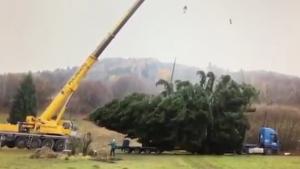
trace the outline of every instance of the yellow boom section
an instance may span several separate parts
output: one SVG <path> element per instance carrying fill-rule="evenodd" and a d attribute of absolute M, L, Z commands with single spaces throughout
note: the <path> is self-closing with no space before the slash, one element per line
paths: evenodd
<path fill-rule="evenodd" d="M 87 73 L 92 66 L 96 61 L 98 59 L 92 55 L 88 57 L 88 58 L 85 62 L 80 68 L 71 78 L 66 84 L 63 88 L 57 95 L 54 99 L 42 114 L 41 113 L 40 119 L 43 121 L 51 120 L 55 115 L 56 117 L 68 100 L 68 99 L 72 94 L 78 88 L 80 81 Z"/>
<path fill-rule="evenodd" d="M 135 4 L 132 7 L 116 26 L 111 33 L 109 33 L 92 54 L 91 54 L 80 68 L 71 78 L 57 95 L 46 109 L 40 116 L 38 119 L 41 121 L 45 121 L 56 120 L 57 123 L 63 115 L 65 106 L 72 94 L 75 92 L 79 85 L 81 80 L 82 80 L 93 65 L 97 60 L 98 58 L 121 29 L 135 12 L 141 5 L 144 1 L 145 0 L 137 0 Z"/>

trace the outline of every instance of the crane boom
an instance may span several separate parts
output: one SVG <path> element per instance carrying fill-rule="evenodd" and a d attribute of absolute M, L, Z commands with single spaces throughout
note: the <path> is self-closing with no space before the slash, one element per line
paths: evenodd
<path fill-rule="evenodd" d="M 129 10 L 127 13 L 115 27 L 112 32 L 107 34 L 106 38 L 100 43 L 96 49 L 86 60 L 70 79 L 56 96 L 53 100 L 41 115 L 40 114 L 39 120 L 43 121 L 47 121 L 51 120 L 58 115 L 58 114 L 64 107 L 71 96 L 77 89 L 81 81 L 106 48 L 122 28 L 136 11 L 142 4 L 145 0 L 138 0 Z"/>

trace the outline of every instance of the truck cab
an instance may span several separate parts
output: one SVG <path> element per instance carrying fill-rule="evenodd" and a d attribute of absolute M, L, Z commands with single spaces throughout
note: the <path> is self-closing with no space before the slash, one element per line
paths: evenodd
<path fill-rule="evenodd" d="M 278 134 L 273 128 L 263 127 L 261 129 L 260 127 L 258 138 L 258 144 L 244 144 L 243 147 L 243 152 L 247 154 L 263 154 L 267 155 L 276 154 L 278 153 L 280 149 L 280 145 L 279 141 Z"/>
<path fill-rule="evenodd" d="M 279 143 L 278 134 L 274 129 L 266 127 L 262 127 L 259 132 L 259 147 L 264 149 L 264 154 L 268 154 L 266 155 L 273 154 L 277 154 L 279 151 L 280 144 Z"/>

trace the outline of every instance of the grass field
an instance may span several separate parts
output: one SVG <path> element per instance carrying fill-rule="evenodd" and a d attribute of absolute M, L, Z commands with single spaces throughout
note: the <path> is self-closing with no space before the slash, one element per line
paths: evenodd
<path fill-rule="evenodd" d="M 118 157 L 122 159 L 113 164 L 87 160 L 68 160 L 68 161 L 60 159 L 30 159 L 29 157 L 30 153 L 25 150 L 16 150 L 2 149 L 0 152 L 0 169 L 141 169 L 139 168 L 146 169 L 193 169 L 300 169 L 300 157 L 264 156 L 205 156 L 183 155 L 118 155 Z"/>

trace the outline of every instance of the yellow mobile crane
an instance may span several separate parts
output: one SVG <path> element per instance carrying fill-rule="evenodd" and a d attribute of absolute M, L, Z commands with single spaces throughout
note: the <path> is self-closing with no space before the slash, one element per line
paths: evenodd
<path fill-rule="evenodd" d="M 61 151 L 65 149 L 66 142 L 72 134 L 73 125 L 71 121 L 64 120 L 62 119 L 65 111 L 66 105 L 72 95 L 77 89 L 81 81 L 103 52 L 110 43 L 130 18 L 141 5 L 145 0 L 137 0 L 135 4 L 130 9 L 122 19 L 116 26 L 111 33 L 109 33 L 103 41 L 99 45 L 96 49 L 86 60 L 83 64 L 68 81 L 44 111 L 37 117 L 31 116 L 27 116 L 25 122 L 20 122 L 16 124 L 0 124 L 0 140 L 1 146 L 6 146 L 11 148 L 15 147 L 22 148 L 26 148 L 24 147 L 35 149 L 44 146 L 48 146 L 52 148 L 56 151 Z"/>

